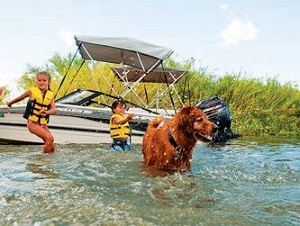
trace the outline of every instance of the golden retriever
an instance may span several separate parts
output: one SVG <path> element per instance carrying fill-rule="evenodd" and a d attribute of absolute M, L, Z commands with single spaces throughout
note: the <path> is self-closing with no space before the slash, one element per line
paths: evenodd
<path fill-rule="evenodd" d="M 211 136 L 216 128 L 215 124 L 209 121 L 205 114 L 199 108 L 187 106 L 182 108 L 179 112 L 177 112 L 171 120 L 167 121 L 162 117 L 155 117 L 149 124 L 143 138 L 142 147 L 143 158 L 146 165 L 154 167 L 161 170 L 172 171 L 181 171 L 190 170 L 193 150 L 196 144 L 197 140 L 207 142 L 211 141 Z"/>

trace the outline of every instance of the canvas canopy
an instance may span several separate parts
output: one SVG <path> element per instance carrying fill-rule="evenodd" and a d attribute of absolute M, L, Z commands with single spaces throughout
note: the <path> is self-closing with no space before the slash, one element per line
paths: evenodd
<path fill-rule="evenodd" d="M 179 81 L 182 77 L 184 75 L 188 72 L 187 71 L 174 69 L 170 68 L 166 68 L 158 67 L 152 71 L 147 74 L 147 76 L 143 77 L 144 73 L 142 70 L 134 67 L 128 66 L 125 66 L 121 67 L 112 67 L 112 70 L 119 80 L 123 82 L 133 82 L 137 81 L 142 77 L 144 78 L 139 82 L 152 83 L 163 83 L 174 84 Z"/>
<path fill-rule="evenodd" d="M 132 66 L 141 69 L 145 72 L 149 72 L 155 68 L 164 60 L 170 56 L 174 52 L 171 49 L 141 41 L 134 38 L 126 37 L 111 37 L 89 36 L 75 36 L 76 43 L 83 59 L 93 60 L 106 62 L 122 64 Z"/>
<path fill-rule="evenodd" d="M 98 70 L 99 74 L 110 89 L 110 94 L 124 99 L 129 93 L 133 93 L 136 97 L 137 104 L 141 103 L 143 107 L 146 105 L 140 96 L 134 92 L 134 88 L 141 82 L 156 82 L 160 81 L 168 84 L 173 84 L 171 87 L 174 88 L 174 84 L 185 72 L 172 69 L 166 69 L 167 71 L 164 75 L 162 67 L 152 74 L 151 72 L 162 65 L 163 61 L 169 57 L 174 52 L 171 49 L 153 44 L 147 43 L 134 38 L 126 37 L 112 37 L 90 36 L 79 36 L 75 35 L 74 38 L 78 47 L 72 61 L 73 62 L 77 53 L 80 53 L 83 60 L 81 64 L 76 71 L 71 81 L 71 84 L 73 82 L 80 69 L 84 65 L 86 65 L 97 90 L 102 91 L 98 81 L 94 78 L 94 74 L 90 67 L 96 65 L 94 69 Z M 138 71 L 138 77 L 131 78 L 130 83 L 127 78 L 124 78 L 122 84 L 127 88 L 120 92 L 114 89 L 114 85 L 108 79 L 106 74 L 101 69 L 100 64 L 90 64 L 85 60 L 113 63 L 122 65 L 122 68 L 131 67 Z M 68 73 L 66 73 L 59 86 L 56 96 L 62 85 Z M 103 101 L 106 105 L 105 98 L 101 94 Z M 125 74 L 120 74 L 121 78 Z M 65 95 L 68 90 L 68 87 L 65 92 Z M 131 74 L 130 70 L 126 71 Z"/>
<path fill-rule="evenodd" d="M 116 76 L 122 83 L 127 89 L 126 92 L 131 89 L 131 93 L 135 94 L 137 100 L 146 105 L 140 97 L 131 86 L 132 83 L 139 81 L 139 83 L 164 83 L 168 85 L 164 88 L 158 88 L 156 94 L 157 98 L 150 102 L 147 101 L 147 106 L 148 108 L 158 104 L 159 101 L 162 101 L 168 92 L 173 92 L 173 95 L 177 96 L 177 100 L 183 105 L 180 97 L 174 86 L 188 71 L 174 69 L 170 68 L 166 68 L 158 67 L 144 76 L 144 72 L 140 69 L 129 66 L 116 66 L 111 68 Z M 146 89 L 145 87 L 145 94 L 147 97 Z"/>

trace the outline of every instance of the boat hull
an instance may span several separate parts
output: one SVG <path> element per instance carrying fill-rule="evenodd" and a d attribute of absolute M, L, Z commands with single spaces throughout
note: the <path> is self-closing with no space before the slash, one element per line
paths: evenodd
<path fill-rule="evenodd" d="M 68 144 L 72 143 L 85 144 L 90 144 L 111 143 L 111 140 L 109 132 L 109 125 L 100 121 L 97 121 L 89 119 L 70 116 L 53 115 L 50 117 L 50 121 L 48 125 L 54 137 L 56 144 Z M 5 113 L 3 117 L 0 118 L 0 144 L 43 144 L 42 140 L 27 130 L 26 119 L 23 118 L 21 113 Z M 134 130 L 132 132 L 132 143 L 142 143 L 143 132 Z"/>

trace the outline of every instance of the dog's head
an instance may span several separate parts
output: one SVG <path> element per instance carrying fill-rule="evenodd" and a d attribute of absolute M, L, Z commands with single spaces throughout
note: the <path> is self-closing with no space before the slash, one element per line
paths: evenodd
<path fill-rule="evenodd" d="M 208 120 L 207 116 L 199 109 L 195 107 L 193 107 L 187 106 L 189 107 L 184 107 L 177 113 L 175 115 L 173 120 L 177 122 L 178 128 L 178 129 L 182 131 L 188 135 L 193 137 L 204 142 L 210 142 L 212 139 L 212 135 L 216 130 L 216 125 Z"/>

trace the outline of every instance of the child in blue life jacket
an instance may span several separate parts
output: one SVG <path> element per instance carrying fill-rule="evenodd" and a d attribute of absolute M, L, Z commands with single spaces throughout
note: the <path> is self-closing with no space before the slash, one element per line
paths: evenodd
<path fill-rule="evenodd" d="M 133 119 L 134 115 L 135 114 L 128 114 L 126 117 L 125 113 L 126 107 L 126 102 L 122 100 L 117 100 L 112 103 L 112 110 L 113 114 L 110 119 L 110 134 L 112 139 L 113 139 L 112 143 L 111 148 L 114 151 L 130 151 L 131 146 L 130 145 L 130 132 L 129 121 Z"/>

